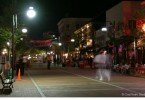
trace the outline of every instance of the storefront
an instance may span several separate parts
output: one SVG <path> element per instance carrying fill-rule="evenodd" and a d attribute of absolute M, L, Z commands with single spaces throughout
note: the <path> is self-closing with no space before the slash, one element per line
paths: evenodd
<path fill-rule="evenodd" d="M 129 51 L 130 51 L 133 49 L 131 48 L 130 47 L 131 44 L 134 40 L 133 36 L 123 36 L 121 37 L 120 38 L 109 41 L 107 47 L 108 52 L 113 56 L 114 60 L 114 64 L 123 64 L 130 63 L 129 58 L 130 58 L 129 55 Z"/>

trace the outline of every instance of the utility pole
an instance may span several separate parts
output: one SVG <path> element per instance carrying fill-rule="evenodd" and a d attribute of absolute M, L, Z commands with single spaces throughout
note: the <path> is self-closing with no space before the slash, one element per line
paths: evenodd
<path fill-rule="evenodd" d="M 11 49 L 12 53 L 12 59 L 11 63 L 12 69 L 12 78 L 14 76 L 14 72 L 15 62 L 15 36 L 17 25 L 17 16 L 15 7 L 16 5 L 16 0 L 12 0 L 12 7 L 13 11 L 12 20 L 12 51 Z"/>

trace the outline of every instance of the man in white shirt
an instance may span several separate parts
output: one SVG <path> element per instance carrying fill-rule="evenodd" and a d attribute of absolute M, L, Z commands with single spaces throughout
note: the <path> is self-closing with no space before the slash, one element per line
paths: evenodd
<path fill-rule="evenodd" d="M 101 50 L 99 54 L 95 56 L 94 61 L 97 65 L 98 69 L 97 68 L 96 74 L 98 74 L 99 80 L 104 80 L 102 79 L 107 78 L 108 81 L 110 81 L 110 74 L 111 76 L 110 68 L 106 68 L 109 66 L 110 66 L 111 63 L 110 60 L 111 62 L 110 57 L 107 53 L 107 51 L 103 50 Z"/>

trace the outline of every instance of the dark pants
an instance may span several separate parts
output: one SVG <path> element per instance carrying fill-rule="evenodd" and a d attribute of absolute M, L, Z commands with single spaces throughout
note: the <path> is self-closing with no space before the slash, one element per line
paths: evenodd
<path fill-rule="evenodd" d="M 21 75 L 24 75 L 24 65 L 22 65 L 20 69 L 21 71 Z"/>
<path fill-rule="evenodd" d="M 17 64 L 16 74 L 17 76 L 20 68 L 20 75 L 24 75 L 24 64 L 23 63 L 18 65 Z"/>

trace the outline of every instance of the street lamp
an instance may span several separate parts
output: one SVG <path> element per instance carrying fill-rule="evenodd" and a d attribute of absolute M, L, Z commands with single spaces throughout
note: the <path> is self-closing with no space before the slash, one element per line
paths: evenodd
<path fill-rule="evenodd" d="M 59 46 L 62 46 L 62 43 L 58 43 Z"/>
<path fill-rule="evenodd" d="M 10 46 L 10 42 L 7 42 L 7 45 Z"/>
<path fill-rule="evenodd" d="M 2 54 L 7 54 L 7 49 L 3 49 Z"/>
<path fill-rule="evenodd" d="M 23 38 L 20 38 L 21 41 L 23 41 Z"/>
<path fill-rule="evenodd" d="M 71 39 L 71 42 L 75 42 L 75 39 Z"/>
<path fill-rule="evenodd" d="M 16 11 L 14 11 L 13 12 L 13 22 L 12 26 L 13 24 L 12 33 L 12 60 L 11 64 L 12 68 L 13 69 L 15 65 L 15 39 L 14 39 L 16 31 L 17 31 L 17 16 Z M 27 15 L 30 19 L 31 18 L 35 17 L 36 13 L 33 7 L 29 7 L 29 9 L 27 11 Z M 24 30 L 22 31 L 26 33 L 28 31 L 26 29 L 22 29 Z M 15 10 L 14 8 L 15 8 L 16 5 L 17 4 L 13 4 L 13 8 L 14 7 L 13 9 Z M 17 2 L 14 2 L 14 0 L 12 1 L 15 3 Z M 12 73 L 13 74 L 14 74 L 13 70 Z"/>
<path fill-rule="evenodd" d="M 25 28 L 23 28 L 22 31 L 22 33 L 27 33 L 29 31 Z"/>
<path fill-rule="evenodd" d="M 105 27 L 104 26 L 101 30 L 101 31 L 106 32 L 107 32 L 107 28 Z"/>
<path fill-rule="evenodd" d="M 27 12 L 27 16 L 30 18 L 34 18 L 36 16 L 36 12 L 33 7 L 29 7 L 28 11 Z"/>

